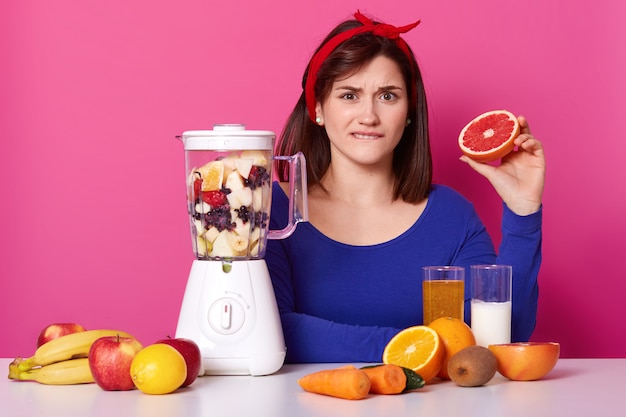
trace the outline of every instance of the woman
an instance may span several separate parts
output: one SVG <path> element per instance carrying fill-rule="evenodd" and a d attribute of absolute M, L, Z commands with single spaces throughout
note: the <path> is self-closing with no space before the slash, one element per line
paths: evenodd
<path fill-rule="evenodd" d="M 477 163 L 465 157 L 460 159 L 488 179 L 503 200 L 502 243 L 496 256 L 492 242 L 471 204 L 449 187 L 431 184 L 432 166 L 429 142 L 426 98 L 420 72 L 413 54 L 400 35 L 418 24 L 398 28 L 374 22 L 357 12 L 355 18 L 338 25 L 322 43 L 311 60 L 303 79 L 304 90 L 281 135 L 277 150 L 279 154 L 290 155 L 302 150 L 307 160 L 309 216 L 310 222 L 300 224 L 292 236 L 284 240 L 269 242 L 266 256 L 276 295 L 287 346 L 287 362 L 379 362 L 386 344 L 399 330 L 422 323 L 422 267 L 428 265 L 469 265 L 498 263 L 514 265 L 512 339 L 516 341 L 528 340 L 534 328 L 538 295 L 537 278 L 541 257 L 541 206 L 545 169 L 542 145 L 531 134 L 526 120 L 520 116 L 521 134 L 516 140 L 517 149 L 497 166 Z M 288 207 L 286 195 L 279 184 L 274 183 L 271 228 L 282 228 Z M 280 181 L 287 180 L 287 171 L 279 164 L 277 169 Z M 466 290 L 465 317 L 469 322 L 469 294 Z"/>

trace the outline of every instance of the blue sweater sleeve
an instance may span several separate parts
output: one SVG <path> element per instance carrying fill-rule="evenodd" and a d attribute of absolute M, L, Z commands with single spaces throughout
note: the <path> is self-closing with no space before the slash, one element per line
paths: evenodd
<path fill-rule="evenodd" d="M 512 325 L 511 336 L 512 342 L 529 340 L 535 326 L 538 300 L 538 278 L 539 270 L 542 259 L 542 208 L 537 212 L 527 216 L 519 216 L 512 212 L 507 206 L 503 204 L 502 231 L 502 238 L 498 253 L 497 263 L 501 264 L 512 265 L 513 269 L 512 290 Z"/>

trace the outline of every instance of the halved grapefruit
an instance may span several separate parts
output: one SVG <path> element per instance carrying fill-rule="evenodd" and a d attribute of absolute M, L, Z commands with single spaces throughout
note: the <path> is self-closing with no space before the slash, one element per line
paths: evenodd
<path fill-rule="evenodd" d="M 502 158 L 513 150 L 514 146 L 514 139 L 519 135 L 520 131 L 519 123 L 516 116 L 510 112 L 505 110 L 496 110 L 484 113 L 476 117 L 463 128 L 459 136 L 458 143 L 463 153 L 472 159 L 479 162 L 490 162 Z"/>

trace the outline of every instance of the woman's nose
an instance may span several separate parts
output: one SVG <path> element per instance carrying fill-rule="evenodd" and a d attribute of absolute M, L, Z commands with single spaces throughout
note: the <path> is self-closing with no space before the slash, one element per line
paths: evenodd
<path fill-rule="evenodd" d="M 375 125 L 379 123 L 379 120 L 375 104 L 372 100 L 367 100 L 362 102 L 361 108 L 359 114 L 359 120 L 358 118 L 359 123 L 366 125 Z"/>

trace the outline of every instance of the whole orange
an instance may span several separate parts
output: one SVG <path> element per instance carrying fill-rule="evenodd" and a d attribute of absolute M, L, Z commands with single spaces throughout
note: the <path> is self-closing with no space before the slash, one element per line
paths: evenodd
<path fill-rule="evenodd" d="M 476 345 L 476 341 L 470 327 L 464 321 L 457 318 L 447 317 L 440 317 L 429 324 L 428 326 L 435 330 L 439 336 L 444 346 L 445 354 L 441 368 L 437 375 L 440 379 L 450 379 L 447 368 L 449 360 L 453 355 L 467 347 Z"/>
<path fill-rule="evenodd" d="M 530 381 L 539 379 L 543 377 L 553 369 L 557 362 L 560 354 L 560 344 L 555 342 L 521 342 L 517 343 L 488 345 L 488 347 L 496 357 L 497 363 L 497 369 L 499 373 L 509 379 L 519 381 Z"/>

